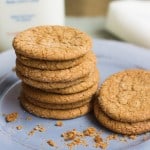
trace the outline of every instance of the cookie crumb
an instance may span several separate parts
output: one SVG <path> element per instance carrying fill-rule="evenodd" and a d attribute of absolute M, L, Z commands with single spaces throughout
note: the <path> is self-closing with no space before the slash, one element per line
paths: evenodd
<path fill-rule="evenodd" d="M 18 113 L 17 112 L 13 112 L 13 113 L 8 114 L 5 116 L 6 122 L 11 122 L 16 121 L 18 117 Z"/>
<path fill-rule="evenodd" d="M 37 131 L 41 132 L 45 132 L 46 130 L 42 125 L 38 125 L 32 129 L 28 134 L 29 136 L 33 136 L 33 134 Z"/>
<path fill-rule="evenodd" d="M 85 139 L 83 138 L 85 137 L 83 133 L 84 132 L 80 132 L 75 129 L 74 129 L 70 131 L 68 131 L 62 134 L 62 136 L 66 142 L 70 141 L 70 142 L 66 144 L 70 150 L 74 148 L 75 146 L 79 145 L 88 146 L 88 145 Z"/>
<path fill-rule="evenodd" d="M 128 135 L 129 139 L 135 140 L 137 137 L 136 135 L 130 135 L 129 137 Z"/>
<path fill-rule="evenodd" d="M 123 142 L 127 142 L 127 141 L 126 137 L 121 137 L 123 138 L 119 138 L 119 141 Z"/>
<path fill-rule="evenodd" d="M 101 135 L 96 135 L 94 139 L 96 149 L 97 148 L 101 147 L 99 148 L 104 149 L 106 149 L 108 145 L 108 143 L 103 141 L 102 137 L 99 136 Z"/>
<path fill-rule="evenodd" d="M 31 116 L 27 116 L 26 119 L 27 120 L 32 120 L 32 117 Z"/>
<path fill-rule="evenodd" d="M 49 146 L 55 147 L 56 145 L 54 141 L 50 140 L 48 140 L 47 143 Z"/>
<path fill-rule="evenodd" d="M 24 127 L 20 125 L 15 128 L 18 130 L 20 130 Z"/>
<path fill-rule="evenodd" d="M 87 129 L 83 131 L 83 134 L 86 136 L 92 136 L 96 134 L 96 129 L 93 127 L 88 127 Z"/>
<path fill-rule="evenodd" d="M 66 145 L 70 148 L 68 149 L 74 149 L 72 148 L 78 145 L 88 146 L 87 142 L 85 140 L 78 138 L 75 139 L 71 142 Z"/>
<path fill-rule="evenodd" d="M 114 140 L 118 138 L 118 135 L 116 134 L 112 134 L 108 136 L 107 136 L 106 140 Z"/>
<path fill-rule="evenodd" d="M 74 129 L 70 131 L 68 131 L 62 134 L 62 136 L 67 143 L 66 144 L 70 150 L 72 150 L 75 146 L 79 145 L 88 146 L 88 139 L 87 141 L 86 137 L 89 136 L 88 138 L 92 138 L 93 142 L 94 140 L 94 145 L 92 145 L 96 148 L 106 149 L 107 148 L 109 144 L 109 140 L 113 140 L 118 138 L 118 135 L 117 134 L 113 134 L 109 135 L 108 136 L 107 138 L 103 139 L 101 135 L 102 133 L 102 131 L 100 130 L 95 130 L 97 129 L 93 127 L 89 127 L 84 130 L 82 131 L 81 132 L 76 130 L 77 129 Z"/>
<path fill-rule="evenodd" d="M 63 126 L 63 122 L 61 121 L 57 121 L 55 125 L 55 126 L 59 126 L 59 127 Z"/>
<path fill-rule="evenodd" d="M 35 131 L 44 132 L 46 131 L 45 127 L 44 127 L 41 125 L 37 125 L 34 129 Z"/>
<path fill-rule="evenodd" d="M 28 133 L 29 136 L 33 136 L 35 132 L 36 131 L 32 130 Z"/>
<path fill-rule="evenodd" d="M 61 135 L 64 139 L 65 141 L 74 140 L 77 134 L 77 132 L 74 128 L 73 130 L 69 131 L 66 132 Z"/>

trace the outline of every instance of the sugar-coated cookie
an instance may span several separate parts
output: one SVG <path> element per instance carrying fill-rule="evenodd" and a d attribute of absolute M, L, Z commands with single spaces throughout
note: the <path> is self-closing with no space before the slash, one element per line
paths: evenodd
<path fill-rule="evenodd" d="M 43 108 L 52 109 L 61 109 L 59 110 L 63 109 L 61 110 L 70 109 L 77 108 L 82 106 L 90 102 L 91 100 L 92 102 L 92 98 L 89 98 L 79 102 L 64 104 L 58 104 L 48 103 L 40 102 L 31 98 L 28 98 L 23 95 L 25 94 L 21 94 L 20 99 L 25 99 L 29 102 L 35 105 Z"/>
<path fill-rule="evenodd" d="M 38 101 L 46 103 L 64 104 L 79 102 L 92 97 L 92 96 L 95 95 L 95 91 L 96 92 L 98 87 L 98 83 L 97 83 L 90 88 L 84 91 L 78 93 L 72 94 L 63 95 L 59 94 L 49 93 L 51 92 L 45 92 L 35 88 L 29 86 L 25 84 L 22 84 L 22 86 L 23 90 L 22 90 L 24 94 L 27 98 L 31 98 Z"/>
<path fill-rule="evenodd" d="M 26 100 L 25 99 L 21 99 L 21 101 L 20 101 L 23 107 L 29 112 L 37 116 L 46 118 L 61 119 L 71 119 L 79 117 L 86 114 L 91 111 L 92 107 L 93 106 L 89 103 L 86 104 L 80 107 L 72 109 L 61 110 L 57 109 L 46 109 L 41 107 L 35 106 L 37 105 L 32 104 Z"/>
<path fill-rule="evenodd" d="M 49 71 L 51 70 L 42 70 L 34 68 L 28 67 L 22 64 L 17 60 L 16 61 L 16 70 L 18 70 L 22 76 L 23 74 L 24 76 L 37 81 L 48 82 L 64 82 L 73 81 L 86 76 L 91 72 L 94 71 L 96 60 L 96 59 L 93 53 L 90 53 L 84 62 L 72 68 L 61 70 Z"/>
<path fill-rule="evenodd" d="M 72 27 L 58 26 L 37 26 L 39 27 L 34 27 L 26 30 L 17 34 L 13 41 L 13 46 L 15 50 L 17 53 L 30 58 L 33 58 L 45 60 L 68 60 L 77 58 L 82 56 L 86 54 L 92 47 L 92 41 L 90 37 L 85 33 L 82 32 L 77 29 L 71 28 Z"/>
<path fill-rule="evenodd" d="M 40 69 L 45 70 L 43 69 L 48 70 L 62 70 L 70 68 L 78 65 L 84 61 L 87 56 L 88 55 L 85 55 L 76 59 L 69 60 L 65 61 L 54 61 L 42 60 L 34 59 L 22 56 L 23 55 L 17 54 L 17 59 L 23 64 L 27 66 Z"/>
<path fill-rule="evenodd" d="M 148 120 L 150 119 L 150 71 L 143 70 L 137 69 L 138 70 L 131 69 L 133 70 L 126 70 L 115 74 L 109 77 L 102 85 L 98 97 L 101 108 L 109 117 L 115 120 L 121 121 L 124 122 L 138 122 Z"/>
<path fill-rule="evenodd" d="M 110 130 L 115 132 L 127 135 L 132 135 L 141 134 L 147 132 L 149 132 L 150 130 L 150 120 L 145 121 L 141 122 L 133 123 L 128 123 L 117 121 L 112 119 L 103 112 L 100 107 L 97 101 L 96 101 L 94 105 L 94 112 L 97 119 L 100 123 L 101 124 Z"/>
<path fill-rule="evenodd" d="M 89 88 L 93 86 L 95 84 L 99 82 L 99 73 L 97 69 L 95 69 L 95 71 L 90 75 L 89 76 L 86 80 L 83 81 L 78 84 L 76 84 L 72 86 L 70 86 L 66 88 L 61 88 L 57 89 L 47 90 L 46 91 L 54 93 L 63 94 L 69 94 L 78 93 L 84 91 Z"/>

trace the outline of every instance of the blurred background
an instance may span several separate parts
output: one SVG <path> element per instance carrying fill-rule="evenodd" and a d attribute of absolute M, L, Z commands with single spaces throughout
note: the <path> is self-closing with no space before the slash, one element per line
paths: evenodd
<path fill-rule="evenodd" d="M 81 30 L 86 32 L 94 38 L 114 40 L 123 41 L 127 42 L 144 47 L 150 48 L 150 0 L 43 0 L 1 0 L 0 5 L 0 52 L 13 47 L 11 45 L 13 37 L 19 32 L 27 28 L 34 26 L 49 24 L 54 25 L 52 24 L 65 25 L 75 27 Z"/>
<path fill-rule="evenodd" d="M 111 0 L 67 0 L 65 1 L 66 11 L 66 25 L 73 26 L 78 28 L 86 32 L 95 38 L 111 38 L 116 39 L 116 37 L 112 36 L 112 35 L 105 31 L 105 26 L 106 18 L 110 1 Z"/>

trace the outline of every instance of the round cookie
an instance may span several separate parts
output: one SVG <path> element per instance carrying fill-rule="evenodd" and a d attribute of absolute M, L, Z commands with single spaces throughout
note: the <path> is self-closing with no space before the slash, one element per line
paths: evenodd
<path fill-rule="evenodd" d="M 71 28 L 72 27 L 58 26 L 37 26 L 39 27 L 34 27 L 26 30 L 17 34 L 13 41 L 13 46 L 15 50 L 17 53 L 30 58 L 34 58 L 38 59 L 55 61 L 75 59 L 84 55 L 92 48 L 92 41 L 90 37 L 85 33 L 82 32 L 77 29 Z"/>
<path fill-rule="evenodd" d="M 26 77 L 20 74 L 20 72 L 16 70 L 16 73 L 19 78 L 25 83 L 30 86 L 46 91 L 47 90 L 53 89 L 57 89 L 66 88 L 80 83 L 86 80 L 87 80 L 87 79 L 89 76 L 84 77 L 74 81 L 68 82 L 52 82 L 54 83 L 44 82 L 36 81 Z"/>
<path fill-rule="evenodd" d="M 65 104 L 79 102 L 92 97 L 95 93 L 96 92 L 98 87 L 98 83 L 97 83 L 90 88 L 85 91 L 79 93 L 64 95 L 57 94 L 46 92 L 40 90 L 29 86 L 25 84 L 22 84 L 23 92 L 25 96 L 29 99 L 31 98 L 38 101 L 45 103 L 63 104 Z"/>
<path fill-rule="evenodd" d="M 37 116 L 46 118 L 61 119 L 70 119 L 79 117 L 86 114 L 91 111 L 92 107 L 90 103 L 85 104 L 85 105 L 78 108 L 70 109 L 63 110 L 47 109 L 40 107 L 37 106 L 32 104 L 26 100 L 25 99 L 21 99 L 21 103 L 24 108 L 29 112 Z"/>
<path fill-rule="evenodd" d="M 84 58 L 88 56 L 86 55 L 85 55 L 76 59 L 65 61 L 51 61 L 43 60 L 33 59 L 26 57 L 23 56 L 19 54 L 15 54 L 17 55 L 17 58 L 23 65 L 39 69 L 52 70 L 61 70 L 70 68 L 78 65 L 84 61 L 86 59 Z"/>
<path fill-rule="evenodd" d="M 27 98 L 22 94 L 20 98 L 21 99 L 25 99 L 32 104 L 33 104 L 40 107 L 48 109 L 58 109 L 62 110 L 67 109 L 72 109 L 80 107 L 88 103 L 93 99 L 91 98 L 89 98 L 79 102 L 64 104 L 59 104 L 47 103 L 39 102 L 31 98 L 29 99 Z"/>
<path fill-rule="evenodd" d="M 102 125 L 111 130 L 115 132 L 127 135 L 132 135 L 141 134 L 147 132 L 149 132 L 150 130 L 150 120 L 145 121 L 141 122 L 133 123 L 127 123 L 116 121 L 112 119 L 103 112 L 99 106 L 98 102 L 96 101 L 94 105 L 94 112 L 97 119 Z"/>
<path fill-rule="evenodd" d="M 84 81 L 79 83 L 80 84 L 76 84 L 72 86 L 65 88 L 57 89 L 47 90 L 45 91 L 55 93 L 62 94 L 71 94 L 80 92 L 84 91 L 92 86 L 97 83 L 98 83 L 99 79 L 99 73 L 97 69 L 87 78 L 88 79 Z"/>
<path fill-rule="evenodd" d="M 63 70 L 49 71 L 51 70 L 42 70 L 29 67 L 26 66 L 22 64 L 17 60 L 16 61 L 16 70 L 17 70 L 23 75 L 29 78 L 37 81 L 48 82 L 64 82 L 73 81 L 86 76 L 91 72 L 94 71 L 96 60 L 95 56 L 92 52 L 91 54 L 89 54 L 85 61 L 77 66 L 75 66 L 75 67 Z"/>
<path fill-rule="evenodd" d="M 99 94 L 99 103 L 101 107 L 102 110 L 112 119 L 124 122 L 138 122 L 148 120 L 150 119 L 150 71 L 141 70 L 137 69 L 138 70 L 126 70 L 115 74 L 109 77 L 102 85 Z"/>

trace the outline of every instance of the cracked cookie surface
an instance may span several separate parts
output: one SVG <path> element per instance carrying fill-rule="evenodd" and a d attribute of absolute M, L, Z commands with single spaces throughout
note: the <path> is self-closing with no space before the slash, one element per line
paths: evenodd
<path fill-rule="evenodd" d="M 25 99 L 21 99 L 21 101 L 20 101 L 22 105 L 26 110 L 35 115 L 41 117 L 47 118 L 62 119 L 70 119 L 74 118 L 79 117 L 86 114 L 91 111 L 92 107 L 90 106 L 93 106 L 89 103 L 86 104 L 80 107 L 72 109 L 61 110 L 57 109 L 46 109 L 35 105 L 30 103 L 30 102 Z"/>
<path fill-rule="evenodd" d="M 94 54 L 92 53 L 86 55 L 88 55 L 88 56 L 84 62 L 74 67 L 68 69 L 52 71 L 48 70 L 42 70 L 29 67 L 26 66 L 22 64 L 18 61 L 16 59 L 16 70 L 18 70 L 22 76 L 23 74 L 24 76 L 37 81 L 48 82 L 64 82 L 73 81 L 86 76 L 93 70 L 94 71 L 95 66 L 96 62 L 96 58 Z"/>
<path fill-rule="evenodd" d="M 83 78 L 81 78 L 77 80 L 69 82 L 52 82 L 54 83 L 48 82 L 42 82 L 34 80 L 31 79 L 24 76 L 20 74 L 20 72 L 16 70 L 16 73 L 19 78 L 25 83 L 30 86 L 46 91 L 52 89 L 57 89 L 66 88 L 80 83 L 86 80 L 87 80 L 88 76 Z"/>
<path fill-rule="evenodd" d="M 17 34 L 13 41 L 13 46 L 16 52 L 27 57 L 45 60 L 56 60 L 54 61 L 61 60 L 68 60 L 77 58 L 82 56 L 86 54 L 92 47 L 92 41 L 90 37 L 85 33 L 78 30 L 70 27 L 60 26 L 37 26 L 39 27 L 34 27 L 26 30 Z"/>
<path fill-rule="evenodd" d="M 95 84 L 90 88 L 84 91 L 77 93 L 73 94 L 69 94 L 65 95 L 57 94 L 46 92 L 40 90 L 29 86 L 25 84 L 22 84 L 23 91 L 24 95 L 28 98 L 31 98 L 37 101 L 42 102 L 48 103 L 61 104 L 65 104 L 79 102 L 92 97 L 93 95 L 94 97 L 95 91 L 96 93 L 98 87 L 98 83 Z"/>
<path fill-rule="evenodd" d="M 62 88 L 49 90 L 45 90 L 45 91 L 54 93 L 63 94 L 69 94 L 78 93 L 84 91 L 89 88 L 93 86 L 95 84 L 99 82 L 99 73 L 97 69 L 95 69 L 95 71 L 91 74 L 89 76 L 86 80 L 83 81 L 78 84 L 76 84 L 72 86 L 70 86 L 66 88 Z"/>
<path fill-rule="evenodd" d="M 111 76 L 103 83 L 99 93 L 99 103 L 101 107 L 102 110 L 112 119 L 124 122 L 136 122 L 148 120 L 150 119 L 150 71 L 140 70 L 136 69 L 138 70 L 126 70 L 115 74 Z"/>
<path fill-rule="evenodd" d="M 89 98 L 79 102 L 64 104 L 58 104 L 48 103 L 40 102 L 31 98 L 24 97 L 26 96 L 23 94 L 22 93 L 20 99 L 25 99 L 32 104 L 33 104 L 40 107 L 48 109 L 58 109 L 63 110 L 68 109 L 72 109 L 80 107 L 88 103 L 93 99 L 91 98 Z"/>
<path fill-rule="evenodd" d="M 65 61 L 51 61 L 43 60 L 33 59 L 26 57 L 25 57 L 21 55 L 17 54 L 17 58 L 20 62 L 26 66 L 29 66 L 30 67 L 45 70 L 43 69 L 48 70 L 61 70 L 70 68 L 78 65 L 84 61 L 86 56 L 86 55 L 83 56 L 76 59 L 69 60 Z"/>
<path fill-rule="evenodd" d="M 48 82 L 42 82 L 34 80 L 31 79 L 24 76 L 20 74 L 20 72 L 16 70 L 16 73 L 19 78 L 26 84 L 32 87 L 34 87 L 42 90 L 45 91 L 52 89 L 57 89 L 66 88 L 80 83 L 86 80 L 87 80 L 88 76 L 84 77 L 74 81 L 66 82 L 52 82 L 54 83 Z"/>
<path fill-rule="evenodd" d="M 141 134 L 147 132 L 149 132 L 150 130 L 150 120 L 145 121 L 141 122 L 134 123 L 130 123 L 117 121 L 112 119 L 103 112 L 100 107 L 98 101 L 96 101 L 94 105 L 94 112 L 97 119 L 101 124 L 112 131 L 123 134 L 128 135 L 132 135 Z"/>

